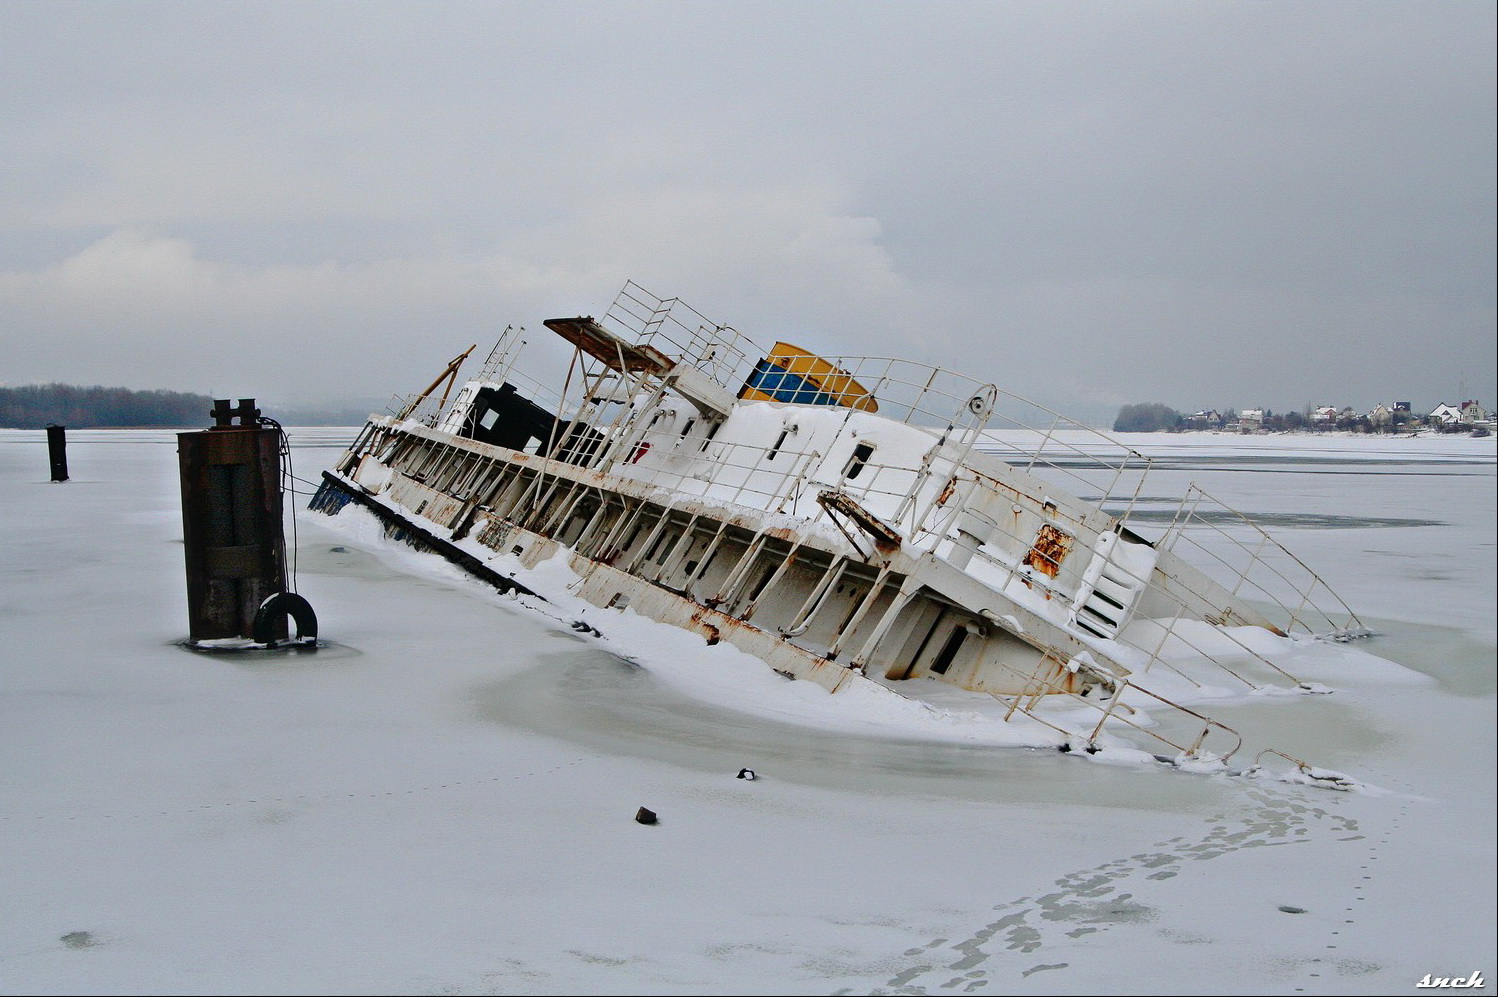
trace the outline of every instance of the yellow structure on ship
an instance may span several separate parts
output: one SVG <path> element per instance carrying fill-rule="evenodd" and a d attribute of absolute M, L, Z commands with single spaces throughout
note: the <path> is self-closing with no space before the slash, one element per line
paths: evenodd
<path fill-rule="evenodd" d="M 878 405 L 871 393 L 848 373 L 816 355 L 789 343 L 776 342 L 767 357 L 759 361 L 747 379 L 738 396 L 742 400 L 840 406 L 871 413 L 877 412 Z"/>

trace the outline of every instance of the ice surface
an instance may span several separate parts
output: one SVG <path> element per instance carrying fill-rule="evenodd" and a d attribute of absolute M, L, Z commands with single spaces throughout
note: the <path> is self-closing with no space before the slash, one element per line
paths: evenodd
<path fill-rule="evenodd" d="M 1235 726 L 1271 732 L 1277 749 L 1311 762 L 1310 784 L 1341 776 L 1382 792 L 1330 792 L 1321 786 L 1180 770 L 1123 748 L 1092 757 L 974 742 L 958 699 L 925 714 L 875 692 L 843 701 L 698 641 L 640 647 L 628 614 L 585 609 L 604 640 L 571 631 L 572 607 L 502 598 L 445 563 L 361 531 L 357 520 L 298 515 L 299 589 L 316 607 L 328 648 L 276 656 L 188 652 L 175 440 L 168 432 L 70 432 L 70 483 L 50 484 L 43 433 L 0 432 L 1 779 L 0 990 L 6 993 L 680 993 L 1403 993 L 1426 975 L 1491 974 L 1494 952 L 1494 465 L 1492 441 L 1154 436 L 1167 478 L 1200 483 L 1249 513 L 1308 514 L 1282 535 L 1382 636 L 1352 644 L 1270 646 L 1332 695 L 1228 696 L 1208 711 Z M 314 480 L 353 431 L 292 431 L 298 475 Z M 655 827 L 634 823 L 640 805 L 661 815 Z"/>

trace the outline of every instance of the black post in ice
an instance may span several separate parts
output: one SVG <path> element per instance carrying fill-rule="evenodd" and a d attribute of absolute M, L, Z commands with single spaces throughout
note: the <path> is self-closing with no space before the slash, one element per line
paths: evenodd
<path fill-rule="evenodd" d="M 49 424 L 46 428 L 52 481 L 57 482 L 69 480 L 67 464 L 65 427 L 53 424 Z"/>

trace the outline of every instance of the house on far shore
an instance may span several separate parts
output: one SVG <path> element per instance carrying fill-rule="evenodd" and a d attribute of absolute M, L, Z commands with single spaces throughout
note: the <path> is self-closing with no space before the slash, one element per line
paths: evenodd
<path fill-rule="evenodd" d="M 1419 423 L 1412 411 L 1412 403 L 1408 401 L 1395 401 L 1390 405 L 1378 404 L 1368 415 L 1368 422 L 1374 432 L 1397 432 L 1413 423 Z"/>
<path fill-rule="evenodd" d="M 1443 403 L 1437 406 L 1425 419 L 1428 424 L 1439 427 L 1451 427 L 1462 426 L 1471 427 L 1487 425 L 1490 421 L 1490 414 L 1475 400 L 1466 400 L 1457 405 Z"/>
<path fill-rule="evenodd" d="M 1333 428 L 1338 420 L 1338 409 L 1333 406 L 1320 406 L 1311 411 L 1309 419 L 1312 426 L 1320 428 Z"/>
<path fill-rule="evenodd" d="M 1257 432 L 1263 429 L 1265 411 L 1261 408 L 1240 409 L 1235 420 L 1229 423 L 1226 428 L 1230 431 L 1245 433 Z"/>
<path fill-rule="evenodd" d="M 1427 415 L 1427 422 L 1434 425 L 1447 425 L 1456 423 L 1460 421 L 1461 412 L 1459 407 L 1445 403 L 1441 403 Z"/>
<path fill-rule="evenodd" d="M 1224 422 L 1222 416 L 1215 410 L 1202 410 L 1185 417 L 1183 421 L 1185 428 L 1194 430 L 1215 429 L 1220 428 Z"/>

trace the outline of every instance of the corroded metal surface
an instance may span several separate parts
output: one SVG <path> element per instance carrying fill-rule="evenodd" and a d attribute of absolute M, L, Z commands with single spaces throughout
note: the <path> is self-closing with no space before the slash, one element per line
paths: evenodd
<path fill-rule="evenodd" d="M 630 343 L 620 338 L 590 316 L 571 318 L 558 318 L 545 320 L 544 324 L 558 335 L 595 359 L 616 370 L 660 375 L 672 368 L 674 362 L 650 346 Z"/>
<path fill-rule="evenodd" d="M 902 540 L 901 534 L 865 508 L 845 492 L 833 490 L 822 490 L 817 497 L 817 502 L 830 513 L 845 517 L 872 538 L 876 548 L 884 553 L 900 548 Z"/>
<path fill-rule="evenodd" d="M 259 426 L 252 400 L 242 400 L 239 410 L 231 410 L 227 401 L 219 400 L 214 412 L 218 424 L 209 430 L 178 434 L 190 640 L 194 642 L 252 636 L 256 614 L 263 601 L 286 588 L 280 476 L 281 432 Z M 279 619 L 276 640 L 287 638 L 285 617 Z"/>
<path fill-rule="evenodd" d="M 1024 563 L 1049 577 L 1054 578 L 1058 575 L 1062 563 L 1070 552 L 1074 537 L 1050 524 L 1044 524 L 1040 529 L 1034 543 L 1024 559 Z"/>

